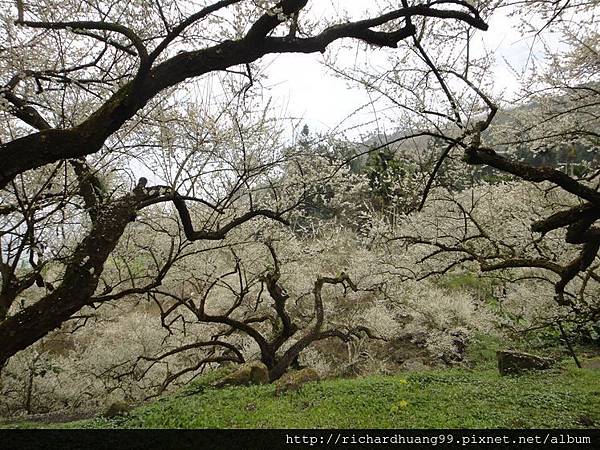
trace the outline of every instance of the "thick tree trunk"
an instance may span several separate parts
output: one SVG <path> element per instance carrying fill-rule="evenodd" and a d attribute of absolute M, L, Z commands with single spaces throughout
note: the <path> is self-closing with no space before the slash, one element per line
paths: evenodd
<path fill-rule="evenodd" d="M 82 123 L 73 128 L 64 130 L 47 129 L 0 145 L 2 160 L 0 164 L 0 187 L 4 187 L 18 174 L 62 159 L 82 157 L 99 151 L 106 139 L 115 132 L 150 100 L 165 89 L 188 79 L 242 64 L 251 63 L 268 54 L 287 53 L 308 53 L 323 52 L 332 42 L 344 38 L 352 38 L 362 40 L 376 46 L 396 48 L 400 41 L 416 33 L 414 26 L 408 25 L 397 30 L 388 32 L 375 31 L 371 29 L 395 20 L 413 16 L 433 17 L 443 19 L 456 19 L 482 30 L 487 30 L 488 26 L 474 9 L 469 12 L 458 10 L 440 10 L 427 5 L 416 5 L 389 11 L 380 17 L 330 26 L 317 35 L 307 38 L 274 37 L 268 35 L 281 23 L 277 17 L 266 13 L 254 23 L 245 37 L 234 41 L 226 40 L 216 45 L 198 50 L 182 52 L 155 66 L 142 77 L 136 78 L 124 86 Z M 295 14 L 307 4 L 306 0 L 284 0 L 281 4 L 286 14 Z M 45 128 L 45 124 L 28 117 L 27 122 L 34 126 Z"/>
<path fill-rule="evenodd" d="M 14 315 L 0 322 L 0 367 L 13 355 L 31 345 L 58 327 L 80 309 L 89 304 L 96 288 L 106 260 L 116 246 L 126 227 L 135 217 L 136 206 L 139 200 L 135 192 L 104 206 L 101 210 L 96 221 L 89 233 L 77 247 L 70 262 L 66 267 L 62 283 L 51 293 Z"/>
<path fill-rule="evenodd" d="M 4 295 L 0 295 L 0 321 L 4 320 L 8 312 L 11 303 L 9 298 L 8 297 Z"/>

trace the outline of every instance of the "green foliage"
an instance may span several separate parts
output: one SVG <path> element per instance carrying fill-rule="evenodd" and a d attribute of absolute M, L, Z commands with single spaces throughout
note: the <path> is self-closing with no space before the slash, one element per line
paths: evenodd
<path fill-rule="evenodd" d="M 409 175 L 409 168 L 403 162 L 396 158 L 393 150 L 386 148 L 370 155 L 365 168 L 373 195 L 373 199 L 377 206 L 382 208 L 388 206 L 402 194 L 399 190 L 399 185 L 402 179 Z"/>
<path fill-rule="evenodd" d="M 562 336 L 557 326 L 549 326 L 551 325 L 522 334 L 523 338 L 522 345 L 534 349 L 550 349 L 560 347 L 562 345 Z M 564 328 L 567 328 L 566 324 Z"/>
<path fill-rule="evenodd" d="M 501 282 L 497 279 L 488 277 L 483 277 L 479 274 L 472 272 L 463 272 L 459 273 L 450 273 L 446 274 L 438 281 L 438 285 L 443 288 L 454 291 L 467 291 L 472 293 L 477 298 L 485 301 L 487 304 L 492 305 L 496 304 L 497 300 L 494 294 L 494 288 L 498 286 Z"/>
<path fill-rule="evenodd" d="M 491 169 L 488 169 L 487 172 L 481 169 L 477 173 L 478 177 L 477 178 L 481 181 L 490 184 L 500 184 L 500 183 L 512 181 L 514 177 L 510 175 L 507 175 L 492 171 Z"/>
<path fill-rule="evenodd" d="M 496 351 L 503 347 L 503 343 L 499 337 L 487 334 L 478 333 L 472 338 L 467 347 L 467 361 L 470 366 L 479 369 L 492 369 L 497 367 L 497 362 Z"/>
<path fill-rule="evenodd" d="M 536 349 L 552 350 L 558 348 L 566 349 L 566 344 L 563 336 L 557 324 L 555 323 L 544 327 L 535 329 L 523 334 L 523 345 Z M 578 324 L 570 322 L 563 322 L 562 327 L 571 345 L 581 345 L 589 347 L 598 347 L 600 344 L 598 333 L 600 326 L 599 322 L 592 323 L 588 322 L 582 324 Z"/>
<path fill-rule="evenodd" d="M 579 419 L 585 415 L 596 423 L 600 422 L 600 374 L 593 370 L 579 370 L 569 365 L 557 371 L 512 377 L 500 377 L 495 369 L 479 371 L 453 370 L 410 373 L 405 376 L 384 377 L 378 376 L 354 379 L 342 379 L 306 384 L 297 391 L 276 398 L 274 385 L 215 389 L 207 386 L 205 381 L 197 382 L 205 388 L 197 395 L 173 396 L 133 411 L 125 420 L 97 420 L 72 423 L 67 427 L 113 428 L 314 428 L 487 428 L 496 427 L 519 428 L 541 427 L 564 428 L 580 427 Z"/>

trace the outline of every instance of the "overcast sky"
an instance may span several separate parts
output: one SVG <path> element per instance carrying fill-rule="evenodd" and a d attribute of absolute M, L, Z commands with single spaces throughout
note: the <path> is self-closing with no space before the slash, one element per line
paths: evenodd
<path fill-rule="evenodd" d="M 334 128 L 341 130 L 356 124 L 374 119 L 374 113 L 366 109 L 359 116 L 347 119 L 355 110 L 370 100 L 365 91 L 359 88 L 349 88 L 344 81 L 334 77 L 323 65 L 323 56 L 319 54 L 303 55 L 295 54 L 277 55 L 267 69 L 270 79 L 271 95 L 276 99 L 282 115 L 302 118 L 313 130 L 328 131 Z M 490 28 L 487 32 L 477 31 L 472 48 L 472 52 L 487 50 L 495 53 L 496 63 L 494 69 L 495 93 L 504 92 L 503 96 L 507 101 L 517 89 L 517 81 L 511 68 L 521 70 L 528 62 L 531 50 L 531 39 L 523 39 L 516 29 L 516 19 L 507 17 L 502 14 L 495 14 L 493 19 L 489 22 Z M 351 16 L 357 17 L 367 9 L 368 2 L 357 0 L 331 0 L 319 4 L 319 8 L 326 4 L 329 10 L 323 14 L 336 10 L 339 15 L 343 14 L 342 4 Z M 317 7 L 313 6 L 313 15 Z"/>

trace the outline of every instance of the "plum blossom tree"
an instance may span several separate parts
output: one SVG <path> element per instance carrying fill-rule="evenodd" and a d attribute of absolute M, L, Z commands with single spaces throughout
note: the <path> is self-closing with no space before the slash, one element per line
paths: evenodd
<path fill-rule="evenodd" d="M 436 161 L 429 169 L 430 175 L 422 187 L 423 195 L 418 209 L 426 208 L 426 200 L 438 182 L 441 169 L 460 161 L 474 167 L 486 167 L 505 176 L 544 187 L 550 193 L 558 188 L 566 194 L 565 200 L 546 211 L 547 217 L 531 217 L 531 231 L 543 237 L 562 229 L 562 238 L 577 251 L 568 262 L 558 265 L 549 254 L 511 262 L 518 266 L 544 267 L 555 273 L 555 300 L 560 305 L 574 306 L 565 288 L 581 276 L 594 277 L 600 243 L 600 231 L 596 223 L 600 217 L 597 158 L 591 157 L 575 171 L 568 161 L 562 166 L 521 161 L 516 152 L 570 154 L 585 151 L 597 154 L 599 117 L 598 64 L 598 22 L 595 2 L 546 2 L 533 0 L 514 4 L 510 1 L 497 3 L 510 11 L 509 19 L 519 25 L 524 37 L 533 39 L 529 69 L 522 74 L 519 98 L 509 105 L 493 92 L 493 54 L 474 55 L 474 30 L 463 25 L 413 20 L 417 33 L 401 44 L 407 49 L 406 53 L 389 54 L 391 63 L 360 70 L 336 69 L 341 76 L 361 84 L 377 99 L 382 118 L 403 125 L 388 141 L 400 152 L 425 146 L 416 140 L 428 137 L 435 140 Z M 563 47 L 559 49 L 550 44 L 557 38 L 546 39 L 551 32 L 562 36 Z M 502 241 L 490 233 L 490 238 L 503 249 Z M 456 251 L 442 246 L 437 251 Z M 499 238 L 504 234 L 494 230 Z"/>
<path fill-rule="evenodd" d="M 563 290 L 564 302 L 558 305 L 553 301 L 550 287 L 556 288 L 564 278 L 566 272 L 571 270 L 572 261 L 578 257 L 579 250 L 565 242 L 565 230 L 555 230 L 540 236 L 529 226 L 574 201 L 569 195 L 557 190 L 548 192 L 549 184 L 532 187 L 515 181 L 508 183 L 479 185 L 468 191 L 458 192 L 436 189 L 431 194 L 430 201 L 421 212 L 405 219 L 398 233 L 392 234 L 391 241 L 395 245 L 410 246 L 411 260 L 419 264 L 404 263 L 404 271 L 411 267 L 412 277 L 420 280 L 457 271 L 471 270 L 496 279 L 501 290 L 496 296 L 502 301 L 507 298 L 507 289 L 520 291 L 519 307 L 529 304 L 532 313 L 526 314 L 528 325 L 555 324 L 560 322 L 593 323 L 598 320 L 600 309 L 597 299 L 600 278 L 597 263 L 577 271 Z"/>
<path fill-rule="evenodd" d="M 333 338 L 347 342 L 360 335 L 365 335 L 374 339 L 380 338 L 364 325 L 347 326 L 333 325 L 331 318 L 326 317 L 323 295 L 324 288 L 329 285 L 343 287 L 344 294 L 359 291 L 348 274 L 342 272 L 335 276 L 317 276 L 313 283 L 311 291 L 294 299 L 281 282 L 281 265 L 273 243 L 266 242 L 272 263 L 268 268 L 254 276 L 246 270 L 244 262 L 232 251 L 232 268 L 224 274 L 207 278 L 201 273 L 186 276 L 186 289 L 177 292 L 154 288 L 149 294 L 160 309 L 163 326 L 169 328 L 178 321 L 203 324 L 214 329 L 210 339 L 195 342 L 172 349 L 154 357 L 142 359 L 151 362 L 151 366 L 179 353 L 204 349 L 206 356 L 197 360 L 195 364 L 168 375 L 162 383 L 161 391 L 182 376 L 195 371 L 209 364 L 229 362 L 240 363 L 245 361 L 242 342 L 250 340 L 257 351 L 259 360 L 268 368 L 270 381 L 278 379 L 298 358 L 301 352 L 315 342 Z M 220 299 L 220 302 L 210 302 L 212 298 Z M 220 291 L 221 295 L 214 295 L 214 291 Z"/>
<path fill-rule="evenodd" d="M 523 87 L 523 99 L 534 107 L 530 108 L 529 117 L 513 128 L 512 137 L 505 141 L 485 140 L 482 134 L 490 126 L 493 133 L 493 120 L 497 108 L 489 97 L 480 92 L 479 97 L 489 106 L 489 113 L 485 119 L 476 123 L 469 142 L 464 147 L 464 159 L 468 164 L 489 166 L 523 180 L 565 192 L 569 200 L 543 217 L 532 221 L 530 230 L 543 236 L 556 230 L 563 230 L 563 240 L 579 249 L 576 254 L 556 272 L 560 277 L 555 284 L 555 300 L 559 305 L 574 306 L 565 293 L 567 285 L 580 276 L 594 278 L 594 267 L 600 247 L 600 234 L 596 223 L 600 216 L 597 167 L 593 165 L 585 169 L 578 175 L 559 167 L 539 166 L 515 160 L 510 153 L 502 152 L 502 144 L 528 146 L 534 152 L 542 150 L 556 152 L 567 146 L 574 148 L 580 146 L 597 153 L 598 137 L 597 133 L 599 96 L 597 72 L 590 68 L 597 66 L 598 58 L 594 50 L 598 38 L 597 19 L 591 18 L 574 27 L 573 14 L 582 14 L 594 6 L 584 2 L 568 3 L 551 7 L 535 1 L 528 4 L 532 8 L 541 8 L 542 20 L 536 31 L 538 36 L 548 29 L 561 33 L 567 40 L 569 48 L 561 54 L 554 51 L 549 56 L 551 63 L 546 67 L 533 70 Z M 557 65 L 557 58 L 568 60 L 570 64 Z"/>
<path fill-rule="evenodd" d="M 16 2 L 13 9 L 3 9 L 0 40 L 2 89 L 0 95 L 4 125 L 0 131 L 0 186 L 2 190 L 1 220 L 0 365 L 76 315 L 83 307 L 120 299 L 159 286 L 181 252 L 180 242 L 162 254 L 145 249 L 156 270 L 142 281 L 131 275 L 127 284 L 101 279 L 126 231 L 138 220 L 148 233 L 164 226 L 151 218 L 174 208 L 186 241 L 220 241 L 233 229 L 259 216 L 282 222 L 299 199 L 283 201 L 273 183 L 277 178 L 276 165 L 281 162 L 281 144 L 276 129 L 267 127 L 268 118 L 252 102 L 253 88 L 260 84 L 259 59 L 270 54 L 323 52 L 333 43 L 347 37 L 377 47 L 397 48 L 400 42 L 416 34 L 412 20 L 460 22 L 483 30 L 488 28 L 477 8 L 461 0 L 377 5 L 361 20 L 347 21 L 333 17 L 314 24 L 305 13 L 310 6 L 308 0 L 257 1 L 229 0 L 194 2 L 172 0 L 123 2 L 45 1 L 32 3 Z M 146 178 L 139 177 L 140 167 L 146 167 Z"/>

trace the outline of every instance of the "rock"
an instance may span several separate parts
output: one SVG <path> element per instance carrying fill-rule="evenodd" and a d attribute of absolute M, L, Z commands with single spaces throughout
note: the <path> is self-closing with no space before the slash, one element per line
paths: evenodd
<path fill-rule="evenodd" d="M 578 419 L 578 423 L 584 426 L 589 427 L 594 427 L 595 425 L 594 421 L 589 417 L 587 416 L 582 416 Z"/>
<path fill-rule="evenodd" d="M 303 385 L 309 382 L 321 380 L 319 375 L 313 368 L 305 368 L 303 369 L 289 372 L 283 375 L 275 384 L 276 386 L 275 395 L 279 396 L 283 393 L 297 390 Z"/>
<path fill-rule="evenodd" d="M 452 337 L 453 350 L 454 350 L 451 354 L 446 356 L 446 363 L 450 364 L 463 361 L 465 357 L 467 347 L 468 337 L 464 331 L 460 330 L 456 330 L 449 333 Z"/>
<path fill-rule="evenodd" d="M 122 401 L 115 401 L 110 405 L 102 415 L 104 417 L 109 418 L 122 417 L 127 415 L 131 409 L 129 405 Z"/>
<path fill-rule="evenodd" d="M 268 384 L 269 382 L 269 374 L 268 369 L 261 361 L 250 361 L 252 362 L 245 363 L 239 366 L 235 371 L 214 383 L 214 387 L 235 386 L 247 385 Z"/>
<path fill-rule="evenodd" d="M 409 371 L 409 372 L 429 370 L 432 368 L 428 366 L 423 362 L 422 358 L 411 358 L 403 362 L 400 366 L 400 371 Z"/>
<path fill-rule="evenodd" d="M 504 351 L 497 351 L 498 368 L 501 375 L 518 374 L 532 370 L 545 370 L 551 368 L 553 363 L 552 359 L 544 358 L 530 354 L 506 350 Z"/>

